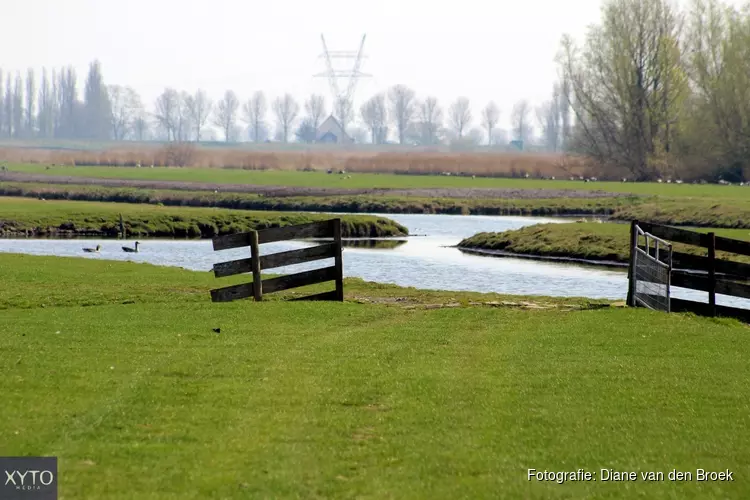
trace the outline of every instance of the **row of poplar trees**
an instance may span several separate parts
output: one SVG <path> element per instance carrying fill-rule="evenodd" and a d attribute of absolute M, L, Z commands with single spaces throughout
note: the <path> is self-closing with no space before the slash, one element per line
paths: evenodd
<path fill-rule="evenodd" d="M 49 73 L 44 69 L 37 87 L 37 79 L 33 70 L 29 70 L 24 80 L 19 72 L 14 75 L 0 71 L 0 137 L 23 138 L 41 137 L 50 138 L 105 140 L 111 137 L 111 107 L 106 87 L 103 82 L 101 67 L 97 60 L 90 64 L 83 94 L 83 102 L 79 98 L 78 82 L 75 70 L 71 67 L 55 70 Z"/>

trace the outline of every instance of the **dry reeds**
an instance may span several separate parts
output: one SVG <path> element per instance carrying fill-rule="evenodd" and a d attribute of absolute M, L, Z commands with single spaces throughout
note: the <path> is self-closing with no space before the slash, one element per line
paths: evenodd
<path fill-rule="evenodd" d="M 235 147 L 217 148 L 199 147 L 191 144 L 151 145 L 130 146 L 124 145 L 102 151 L 62 150 L 35 148 L 0 148 L 0 161 L 77 166 L 93 166 L 158 167 L 171 166 L 244 169 L 251 170 L 294 170 L 307 171 L 344 170 L 350 172 L 388 173 L 426 175 L 469 175 L 507 177 L 562 178 L 585 176 L 591 171 L 584 159 L 560 154 L 544 153 L 412 151 L 393 151 L 314 149 L 281 151 L 244 149 Z"/>

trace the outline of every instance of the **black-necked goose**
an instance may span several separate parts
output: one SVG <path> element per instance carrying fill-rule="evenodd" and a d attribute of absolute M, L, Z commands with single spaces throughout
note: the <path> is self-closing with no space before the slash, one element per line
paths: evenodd
<path fill-rule="evenodd" d="M 133 253 L 137 253 L 139 251 L 138 249 L 139 243 L 137 240 L 134 247 L 129 247 L 123 246 L 122 249 L 125 252 Z"/>

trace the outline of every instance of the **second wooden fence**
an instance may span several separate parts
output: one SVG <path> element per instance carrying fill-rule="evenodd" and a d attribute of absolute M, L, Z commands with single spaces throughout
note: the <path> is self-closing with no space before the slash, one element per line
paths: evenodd
<path fill-rule="evenodd" d="M 670 297 L 670 308 L 671 312 L 693 312 L 697 314 L 713 316 L 729 316 L 750 321 L 750 310 L 716 304 L 716 295 L 720 294 L 739 298 L 750 299 L 750 264 L 717 258 L 716 251 L 750 256 L 750 242 L 717 236 L 713 232 L 703 233 L 664 225 L 633 221 L 631 227 L 631 264 L 636 246 L 639 246 L 638 229 L 662 239 L 706 249 L 706 255 L 672 251 L 668 254 L 664 252 L 656 258 L 664 262 L 671 256 L 671 260 L 669 286 L 707 292 L 707 303 Z M 628 299 L 630 305 L 635 305 L 633 270 L 631 265 Z M 656 256 L 653 248 L 641 248 L 653 256 Z"/>

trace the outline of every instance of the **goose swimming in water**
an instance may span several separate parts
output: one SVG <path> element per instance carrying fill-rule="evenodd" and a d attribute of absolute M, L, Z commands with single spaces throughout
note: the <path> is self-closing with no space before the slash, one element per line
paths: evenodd
<path fill-rule="evenodd" d="M 123 246 L 122 249 L 125 252 L 133 253 L 137 253 L 139 251 L 138 249 L 139 243 L 137 240 L 135 243 L 135 247 L 129 247 Z"/>
<path fill-rule="evenodd" d="M 100 250 L 101 246 L 97 244 L 96 248 L 83 248 L 83 251 L 89 253 L 98 253 Z"/>

